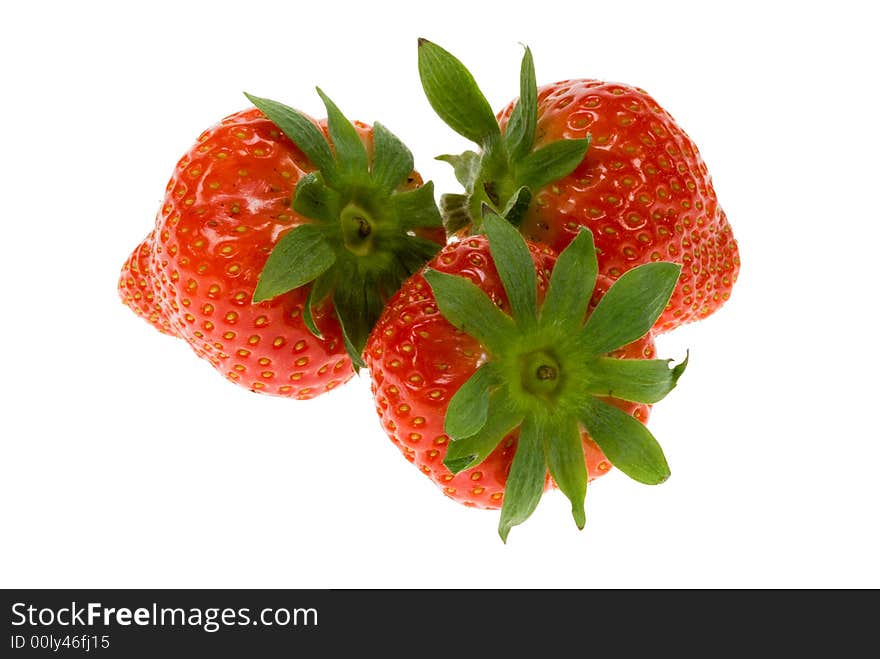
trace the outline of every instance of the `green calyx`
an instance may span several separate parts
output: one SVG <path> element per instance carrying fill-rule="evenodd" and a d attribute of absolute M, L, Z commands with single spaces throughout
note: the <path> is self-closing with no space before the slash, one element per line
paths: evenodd
<path fill-rule="evenodd" d="M 247 98 L 288 136 L 318 169 L 298 181 L 291 208 L 310 221 L 296 226 L 280 238 L 266 262 L 253 295 L 254 303 L 268 300 L 299 287 L 311 284 L 303 316 L 308 329 L 321 338 L 311 309 L 330 298 L 343 332 L 346 348 L 356 369 L 363 366 L 362 355 L 366 341 L 386 302 L 409 276 L 418 271 L 441 247 L 437 243 L 419 236 L 420 230 L 443 226 L 430 182 L 416 189 L 405 188 L 413 168 L 413 156 L 402 142 L 378 122 L 373 126 L 373 155 L 371 159 L 355 127 L 321 90 L 317 89 L 327 110 L 328 141 L 320 129 L 304 114 L 283 104 L 246 94 Z"/>
<path fill-rule="evenodd" d="M 587 478 L 581 432 L 586 430 L 612 464 L 639 483 L 661 484 L 670 474 L 661 448 L 644 424 L 607 402 L 608 397 L 642 403 L 656 403 L 672 390 L 686 367 L 687 359 L 670 368 L 670 360 L 618 359 L 607 355 L 645 336 L 666 306 L 680 274 L 680 265 L 662 262 L 638 266 L 620 277 L 587 316 L 598 269 L 592 233 L 584 228 L 557 259 L 543 303 L 539 305 L 534 261 L 522 236 L 500 216 L 490 211 L 483 219 L 491 254 L 508 299 L 511 315 L 502 311 L 483 291 L 466 278 L 428 269 L 425 275 L 442 314 L 453 325 L 478 340 L 485 350 L 485 362 L 449 401 L 444 427 L 451 440 L 443 463 L 454 473 L 479 465 L 507 434 L 519 427 L 519 440 L 505 489 L 499 532 L 504 541 L 512 527 L 528 518 L 540 498 L 548 471 L 570 502 L 577 527 L 584 527 Z"/>
<path fill-rule="evenodd" d="M 457 179 L 465 189 L 465 194 L 444 195 L 441 201 L 444 223 L 449 235 L 470 223 L 481 230 L 484 204 L 516 226 L 521 222 L 533 194 L 542 187 L 569 174 L 583 161 L 591 139 L 564 139 L 535 148 L 537 121 L 537 89 L 533 59 L 529 48 L 525 49 L 520 72 L 520 96 L 513 109 L 503 136 L 490 105 L 465 66 L 451 54 L 430 41 L 419 39 L 419 71 L 423 88 L 430 103 L 440 118 L 455 131 L 478 145 L 481 152 L 467 151 L 459 155 L 444 155 L 437 158 L 452 165 Z"/>

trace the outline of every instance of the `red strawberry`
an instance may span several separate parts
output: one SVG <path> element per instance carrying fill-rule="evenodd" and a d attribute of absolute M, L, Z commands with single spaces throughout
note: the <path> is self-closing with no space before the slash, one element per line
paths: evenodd
<path fill-rule="evenodd" d="M 502 213 L 529 238 L 563 250 L 584 226 L 593 230 L 601 273 L 614 279 L 636 265 L 663 260 L 682 264 L 682 274 L 667 310 L 660 317 L 654 331 L 663 332 L 714 313 L 728 298 L 739 271 L 738 248 L 723 210 L 718 205 L 711 178 L 695 144 L 660 105 L 643 90 L 627 85 L 589 80 L 569 80 L 536 88 L 531 52 L 526 48 L 521 74 L 521 95 L 498 115 L 497 119 L 465 67 L 451 55 L 431 42 L 421 41 L 419 53 L 423 86 L 435 110 L 453 129 L 481 145 L 481 153 L 466 152 L 460 156 L 444 156 L 454 167 L 467 195 L 447 195 L 443 203 L 448 228 L 455 230 L 464 224 L 480 231 L 480 209 L 484 203 Z"/>
<path fill-rule="evenodd" d="M 299 112 L 270 100 L 248 97 L 259 107 L 235 113 L 204 132 L 178 163 L 151 235 L 138 247 L 124 267 L 119 286 L 123 301 L 163 332 L 179 336 L 230 380 L 255 391 L 304 399 L 334 388 L 353 376 L 352 359 L 359 366 L 364 343 L 388 296 L 439 249 L 435 231 L 441 224 L 430 183 L 423 186 L 407 148 L 384 127 L 350 123 L 322 93 L 329 119 L 321 124 Z"/>
<path fill-rule="evenodd" d="M 511 527 L 527 519 L 547 485 L 556 483 L 569 498 L 578 527 L 584 526 L 584 497 L 588 480 L 603 475 L 612 463 L 638 481 L 660 483 L 669 475 L 663 453 L 644 425 L 651 406 L 672 389 L 686 364 L 670 369 L 666 360 L 654 360 L 654 345 L 649 329 L 667 302 L 680 268 L 670 263 L 649 264 L 633 270 L 611 287 L 601 280 L 595 292 L 598 304 L 590 305 L 597 268 L 591 233 L 585 229 L 557 259 L 549 247 L 525 242 L 510 225 L 492 213 L 484 221 L 488 237 L 474 236 L 449 244 L 428 265 L 425 271 L 410 278 L 390 301 L 369 339 L 365 354 L 380 419 L 394 444 L 451 498 L 471 507 L 502 508 L 499 531 L 504 539 Z"/>

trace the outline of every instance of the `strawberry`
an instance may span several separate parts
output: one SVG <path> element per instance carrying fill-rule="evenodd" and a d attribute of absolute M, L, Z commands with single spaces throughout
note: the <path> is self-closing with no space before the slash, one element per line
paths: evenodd
<path fill-rule="evenodd" d="M 668 360 L 655 360 L 651 327 L 666 305 L 680 271 L 679 265 L 665 262 L 642 265 L 624 274 L 612 285 L 600 276 L 591 232 L 584 228 L 557 259 L 550 247 L 528 242 L 507 222 L 490 211 L 482 224 L 488 236 L 477 235 L 451 242 L 421 272 L 410 278 L 390 301 L 370 336 L 365 354 L 380 419 L 389 436 L 406 457 L 456 501 L 478 508 L 501 508 L 499 532 L 505 542 L 511 527 L 528 518 L 546 487 L 556 485 L 569 498 L 577 527 L 584 528 L 584 501 L 588 481 L 604 474 L 612 464 L 639 482 L 656 484 L 670 475 L 662 450 L 645 426 L 651 404 L 660 400 L 676 385 L 687 360 L 670 369 Z"/>
<path fill-rule="evenodd" d="M 661 332 L 710 315 L 728 299 L 740 267 L 737 245 L 697 147 L 666 110 L 643 90 L 629 85 L 582 79 L 553 83 L 537 89 L 531 53 L 527 48 L 522 62 L 519 99 L 507 105 L 496 118 L 470 74 L 456 58 L 431 42 L 420 40 L 419 65 L 424 91 L 435 110 L 454 130 L 480 145 L 482 152 L 440 157 L 452 164 L 467 194 L 446 196 L 442 202 L 448 229 L 480 231 L 480 209 L 484 203 L 502 214 L 532 240 L 540 241 L 557 251 L 564 249 L 584 226 L 593 230 L 601 274 L 615 279 L 637 265 L 663 260 L 681 264 L 684 268 L 667 310 L 660 317 L 654 331 Z"/>
<path fill-rule="evenodd" d="M 348 380 L 362 363 L 363 346 L 387 299 L 438 250 L 443 239 L 441 218 L 434 202 L 432 183 L 423 184 L 407 148 L 383 126 L 349 122 L 320 90 L 329 118 L 320 123 L 302 113 L 268 99 L 248 96 L 256 107 L 229 116 L 204 132 L 177 164 L 153 230 L 124 265 L 118 290 L 124 302 L 162 332 L 183 338 L 195 352 L 232 381 L 254 391 L 303 399 L 311 398 Z"/>

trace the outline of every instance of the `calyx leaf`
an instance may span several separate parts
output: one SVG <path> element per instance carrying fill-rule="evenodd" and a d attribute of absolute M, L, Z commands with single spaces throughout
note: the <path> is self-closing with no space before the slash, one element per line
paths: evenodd
<path fill-rule="evenodd" d="M 253 295 L 253 302 L 259 302 L 270 299 L 306 284 L 325 272 L 335 263 L 336 255 L 323 233 L 315 224 L 303 224 L 292 229 L 280 239 L 271 253 L 261 273 Z"/>
<path fill-rule="evenodd" d="M 457 178 L 464 188 L 467 203 L 452 202 L 443 204 L 444 223 L 450 235 L 468 222 L 462 220 L 463 212 L 478 230 L 482 228 L 482 205 L 486 204 L 517 227 L 521 222 L 534 195 L 543 187 L 570 174 L 583 161 L 591 139 L 564 139 L 546 144 L 536 144 L 538 115 L 537 88 L 533 58 L 529 47 L 525 48 L 520 70 L 520 95 L 512 110 L 503 136 L 489 105 L 470 73 L 460 61 L 436 44 L 419 39 L 419 70 L 423 88 L 430 103 L 441 119 L 455 131 L 482 147 L 479 154 L 469 151 L 457 156 L 438 156 L 454 167 Z"/>
<path fill-rule="evenodd" d="M 445 428 L 451 440 L 443 464 L 454 474 L 477 466 L 495 450 L 501 439 L 519 427 L 519 438 L 505 487 L 499 532 L 504 541 L 512 527 L 524 521 L 537 506 L 548 471 L 571 503 L 572 514 L 579 529 L 585 525 L 584 500 L 588 481 L 582 437 L 583 430 L 601 447 L 609 461 L 638 482 L 657 484 L 666 479 L 670 472 L 661 448 L 645 425 L 602 398 L 654 403 L 664 398 L 676 385 L 687 364 L 687 358 L 672 368 L 669 360 L 635 360 L 610 358 L 606 354 L 642 337 L 661 313 L 677 280 L 679 266 L 668 263 L 656 263 L 634 269 L 619 279 L 588 316 L 588 307 L 597 278 L 598 267 L 592 234 L 585 228 L 558 257 L 543 304 L 538 309 L 535 265 L 526 241 L 509 223 L 490 210 L 483 219 L 491 255 L 511 308 L 511 316 L 501 310 L 469 279 L 432 270 L 424 273 L 446 320 L 482 343 L 487 360 L 453 396 L 446 411 Z"/>
<path fill-rule="evenodd" d="M 382 124 L 373 125 L 373 161 L 356 127 L 320 88 L 316 89 L 327 110 L 327 138 L 314 121 L 301 112 L 277 102 L 247 94 L 248 98 L 305 154 L 317 170 L 306 174 L 298 181 L 291 207 L 301 216 L 312 221 L 296 227 L 280 239 L 271 252 L 254 293 L 254 301 L 265 300 L 313 281 L 303 315 L 305 325 L 320 338 L 312 307 L 331 296 L 347 350 L 356 368 L 363 365 L 362 354 L 368 335 L 382 311 L 384 304 L 399 288 L 404 280 L 421 269 L 441 246 L 421 236 L 423 230 L 442 226 L 442 219 L 434 199 L 432 182 L 411 190 L 413 158 L 406 146 Z"/>

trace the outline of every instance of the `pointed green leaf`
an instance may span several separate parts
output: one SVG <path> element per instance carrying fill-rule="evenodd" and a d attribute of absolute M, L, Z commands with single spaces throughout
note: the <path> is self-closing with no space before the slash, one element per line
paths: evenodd
<path fill-rule="evenodd" d="M 580 419 L 592 439 L 596 442 L 610 462 L 628 476 L 639 482 L 647 484 L 658 484 L 664 482 L 671 474 L 661 447 L 645 425 L 621 410 L 603 401 L 591 396 L 585 396 L 582 403 Z"/>
<path fill-rule="evenodd" d="M 413 171 L 414 163 L 412 154 L 402 141 L 380 123 L 376 122 L 373 127 L 374 152 L 371 172 L 374 183 L 383 191 L 389 194 L 402 184 Z"/>
<path fill-rule="evenodd" d="M 434 191 L 433 182 L 429 181 L 419 188 L 395 194 L 390 198 L 390 202 L 394 208 L 401 226 L 405 230 L 420 228 L 442 227 L 442 219 L 434 198 Z"/>
<path fill-rule="evenodd" d="M 527 187 L 523 186 L 518 189 L 509 199 L 500 215 L 510 224 L 515 227 L 519 227 L 524 216 L 530 204 L 532 197 L 531 191 Z"/>
<path fill-rule="evenodd" d="M 526 186 L 535 191 L 548 184 L 558 180 L 571 173 L 582 162 L 589 146 L 590 138 L 573 140 L 563 139 L 549 144 L 532 152 L 517 162 L 516 167 L 516 179 L 518 184 Z"/>
<path fill-rule="evenodd" d="M 583 324 L 598 274 L 598 266 L 592 232 L 584 227 L 572 242 L 560 253 L 551 275 L 549 286 L 541 311 L 541 322 L 543 326 L 555 325 L 561 327 L 579 327 Z"/>
<path fill-rule="evenodd" d="M 323 174 L 325 179 L 332 184 L 335 179 L 336 170 L 332 153 L 322 132 L 311 120 L 302 113 L 292 108 L 272 100 L 258 97 L 245 93 L 246 97 L 271 121 L 290 139 L 294 142 L 297 146 Z"/>
<path fill-rule="evenodd" d="M 490 105 L 478 87 L 472 75 L 460 61 L 441 47 L 424 39 L 419 39 L 418 56 L 418 67 L 423 88 L 430 104 L 443 121 L 459 134 L 485 148 L 500 139 L 500 131 L 494 114 Z"/>
<path fill-rule="evenodd" d="M 506 482 L 498 531 L 505 543 L 511 528 L 523 522 L 533 513 L 543 493 L 546 480 L 547 467 L 543 443 L 543 437 L 547 429 L 543 421 L 533 414 L 525 417 L 521 426 L 516 450 L 509 474 Z"/>
<path fill-rule="evenodd" d="M 340 210 L 340 199 L 339 194 L 325 185 L 320 174 L 315 171 L 302 177 L 297 183 L 292 208 L 301 215 L 325 223 L 333 222 L 338 220 Z"/>
<path fill-rule="evenodd" d="M 454 326 L 476 339 L 492 352 L 497 354 L 504 351 L 510 340 L 516 333 L 516 327 L 512 318 L 499 309 L 483 291 L 468 279 L 462 277 L 441 272 L 428 268 L 423 275 L 431 287 L 442 315 Z"/>
<path fill-rule="evenodd" d="M 457 180 L 465 189 L 468 193 L 473 192 L 475 182 L 479 173 L 481 161 L 481 156 L 475 152 L 471 151 L 466 151 L 458 155 L 444 155 L 438 156 L 434 159 L 446 162 L 452 166 Z"/>
<path fill-rule="evenodd" d="M 476 467 L 486 459 L 505 437 L 521 424 L 523 416 L 511 399 L 507 387 L 504 386 L 490 393 L 486 420 L 483 426 L 474 434 L 469 437 L 450 442 L 443 463 L 452 473 L 456 474 L 468 468 Z"/>
<path fill-rule="evenodd" d="M 488 414 L 490 389 L 496 382 L 498 375 L 496 365 L 492 362 L 486 362 L 460 387 L 450 400 L 445 417 L 445 432 L 454 442 L 474 435 L 485 425 Z"/>
<path fill-rule="evenodd" d="M 526 46 L 521 66 L 520 79 L 520 96 L 510 116 L 507 126 L 505 137 L 511 157 L 515 161 L 524 157 L 531 151 L 537 123 L 537 88 L 533 58 L 530 49 Z"/>
<path fill-rule="evenodd" d="M 592 376 L 587 389 L 588 393 L 642 403 L 652 404 L 660 401 L 675 387 L 688 362 L 687 357 L 673 368 L 669 368 L 670 360 L 619 359 L 603 357 L 590 363 L 589 368 Z"/>
<path fill-rule="evenodd" d="M 668 303 L 681 271 L 681 265 L 665 262 L 658 262 L 638 266 L 624 273 L 611 287 L 590 315 L 581 334 L 581 340 L 588 351 L 594 355 L 606 354 L 642 337 L 649 331 Z"/>
<path fill-rule="evenodd" d="M 577 420 L 564 415 L 548 416 L 547 425 L 543 439 L 550 473 L 559 488 L 571 502 L 573 517 L 579 529 L 583 529 L 585 522 L 585 512 L 584 507 L 588 478 L 582 439 Z"/>
<path fill-rule="evenodd" d="M 336 258 L 332 248 L 327 242 L 317 225 L 303 223 L 282 236 L 271 252 L 261 273 L 253 295 L 253 302 L 260 302 L 297 288 L 313 280 L 331 267 Z"/>
<path fill-rule="evenodd" d="M 373 288 L 369 286 L 347 286 L 343 284 L 349 281 L 353 282 L 357 280 L 340 275 L 333 296 L 334 305 L 341 327 L 347 351 L 356 369 L 362 368 L 365 364 L 362 357 L 367 339 L 377 318 L 382 309 L 381 301 L 367 293 Z"/>
<path fill-rule="evenodd" d="M 312 312 L 313 307 L 319 304 L 326 298 L 330 291 L 335 280 L 334 274 L 331 270 L 321 275 L 315 279 L 310 288 L 308 297 L 303 309 L 303 319 L 304 323 L 311 333 L 322 340 L 323 336 L 318 328 Z"/>
<path fill-rule="evenodd" d="M 333 102 L 320 88 L 316 88 L 325 106 L 327 113 L 328 131 L 335 147 L 336 155 L 337 170 L 347 177 L 367 179 L 368 174 L 368 158 L 366 150 L 353 124 L 347 119 Z"/>
<path fill-rule="evenodd" d="M 512 225 L 494 213 L 489 212 L 483 220 L 484 229 L 488 237 L 491 254 L 509 301 L 514 319 L 523 331 L 535 327 L 537 314 L 537 289 L 535 264 L 524 238 Z"/>
<path fill-rule="evenodd" d="M 452 236 L 460 230 L 472 224 L 469 207 L 469 199 L 466 195 L 458 194 L 447 194 L 442 195 L 440 201 L 440 210 L 447 236 Z"/>

